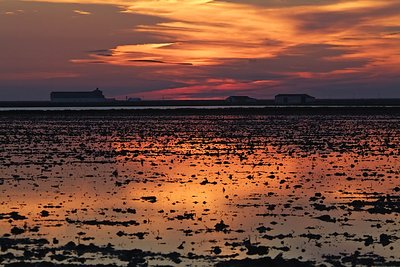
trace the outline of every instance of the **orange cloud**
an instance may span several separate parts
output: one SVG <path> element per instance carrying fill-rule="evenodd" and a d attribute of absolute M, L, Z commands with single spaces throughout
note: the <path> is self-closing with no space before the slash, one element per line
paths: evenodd
<path fill-rule="evenodd" d="M 377 22 L 382 27 L 388 27 L 400 24 L 400 19 L 398 15 L 379 17 L 375 18 L 370 14 L 372 21 L 365 20 L 362 15 L 371 13 L 375 10 L 391 7 L 396 1 L 342 1 L 329 5 L 298 6 L 272 9 L 240 3 L 230 3 L 204 0 L 144 1 L 138 1 L 130 2 L 126 1 L 114 1 L 115 4 L 122 5 L 126 12 L 136 13 L 167 18 L 170 22 L 159 23 L 155 26 L 143 25 L 133 30 L 159 36 L 167 40 L 167 44 L 127 45 L 118 46 L 112 49 L 112 57 L 101 58 L 112 64 L 133 65 L 141 65 L 144 60 L 169 63 L 186 63 L 196 65 L 216 65 L 225 64 L 225 60 L 234 59 L 265 58 L 273 57 L 283 52 L 286 48 L 302 44 L 328 44 L 353 47 L 362 43 L 358 53 L 353 54 L 353 57 L 376 57 L 376 48 L 384 43 L 388 45 L 387 38 L 380 38 L 378 32 L 369 33 L 366 27 Z M 338 14 L 342 14 L 339 19 L 344 18 L 345 29 L 336 22 L 326 22 L 327 26 L 332 25 L 328 32 L 320 33 L 328 28 L 324 26 L 320 31 L 301 27 L 307 22 L 304 18 L 310 15 L 320 15 L 322 19 L 325 14 Z M 350 19 L 353 14 L 360 17 L 356 24 L 346 25 L 346 15 Z M 362 36 L 366 34 L 374 35 L 363 41 L 358 40 L 354 41 L 347 39 L 352 36 Z M 390 45 L 388 53 L 393 54 L 394 46 Z M 311 22 L 318 24 L 324 20 Z"/>
<path fill-rule="evenodd" d="M 46 0 L 53 3 L 106 4 L 118 6 L 123 13 L 147 15 L 162 18 L 164 22 L 153 25 L 140 25 L 131 31 L 155 37 L 161 42 L 144 44 L 140 41 L 129 44 L 123 44 L 110 48 L 107 55 L 100 53 L 91 53 L 88 58 L 72 58 L 71 62 L 80 64 L 99 63 L 131 67 L 150 68 L 152 77 L 172 80 L 187 83 L 188 87 L 168 89 L 168 94 L 186 98 L 185 90 L 193 92 L 215 88 L 206 81 L 211 78 L 222 79 L 214 74 L 214 67 L 230 68 L 232 73 L 237 73 L 238 61 L 246 62 L 250 60 L 272 60 L 275 65 L 281 74 L 306 79 L 328 79 L 360 73 L 373 75 L 377 73 L 400 75 L 400 35 L 396 34 L 400 29 L 399 0 L 353 0 L 331 1 L 327 4 L 313 3 L 302 4 L 303 1 L 285 1 L 292 3 L 285 5 L 249 4 L 244 1 L 231 2 L 203 0 L 91 0 Z M 331 68 L 319 68 L 315 65 L 313 70 L 299 70 L 293 68 L 293 62 L 287 57 L 300 58 L 304 61 L 295 63 L 305 65 L 317 58 L 326 65 L 330 64 Z M 313 54 L 308 50 L 297 49 L 295 54 L 289 54 L 293 47 L 305 47 L 313 45 L 324 45 L 338 48 L 339 53 L 331 55 L 327 49 L 319 54 Z M 241 86 L 248 78 L 239 79 L 232 77 Z M 225 85 L 218 85 L 216 90 L 224 90 Z M 272 66 L 266 72 L 276 72 Z M 227 83 L 225 88 L 230 88 L 231 84 Z"/>

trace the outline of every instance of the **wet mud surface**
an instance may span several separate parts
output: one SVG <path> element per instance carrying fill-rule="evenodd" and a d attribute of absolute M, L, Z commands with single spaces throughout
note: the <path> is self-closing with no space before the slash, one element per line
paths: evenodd
<path fill-rule="evenodd" d="M 323 116 L 265 115 L 107 116 L 82 116 L 78 118 L 57 116 L 25 116 L 0 116 L 0 266 L 400 266 L 399 214 L 400 210 L 400 115 L 327 115 Z"/>

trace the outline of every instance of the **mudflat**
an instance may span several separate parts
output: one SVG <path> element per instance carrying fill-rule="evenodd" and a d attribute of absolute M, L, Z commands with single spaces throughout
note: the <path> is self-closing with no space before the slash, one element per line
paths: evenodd
<path fill-rule="evenodd" d="M 330 266 L 387 266 L 400 265 L 399 217 L 400 207 L 400 115 L 396 108 L 389 110 L 383 108 L 348 110 L 344 108 L 328 109 L 280 109 L 213 110 L 137 111 L 0 112 L 0 266 L 188 266 L 319 266 L 323 264 Z"/>

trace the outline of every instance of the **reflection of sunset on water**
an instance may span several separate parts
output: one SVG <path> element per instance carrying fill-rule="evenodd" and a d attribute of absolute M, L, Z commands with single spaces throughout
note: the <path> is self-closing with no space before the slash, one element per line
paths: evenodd
<path fill-rule="evenodd" d="M 225 257 L 246 258 L 250 250 L 248 243 L 268 247 L 268 255 L 273 257 L 283 252 L 286 258 L 299 257 L 322 262 L 327 254 L 350 253 L 364 242 L 374 242 L 375 246 L 362 247 L 362 253 L 374 252 L 385 257 L 398 255 L 398 248 L 388 249 L 398 243 L 395 232 L 397 191 L 399 178 L 397 119 L 345 117 L 339 118 L 330 117 L 216 116 L 159 117 L 155 116 L 88 120 L 83 124 L 73 120 L 64 122 L 62 127 L 55 121 L 41 120 L 36 127 L 30 127 L 30 121 L 12 121 L 13 129 L 5 143 L 9 157 L 2 157 L 0 172 L 2 178 L 0 222 L 3 236 L 20 229 L 15 238 L 28 237 L 34 240 L 43 237 L 62 246 L 72 241 L 78 244 L 104 246 L 111 242 L 116 250 L 133 248 L 161 253 L 179 252 L 182 262 L 191 262 L 187 257 L 193 253 L 209 264 L 218 258 L 206 258 L 216 251 Z M 382 231 L 392 236 L 389 247 L 379 247 L 379 236 Z M 50 153 L 30 144 L 29 135 L 40 139 Z M 19 139 L 19 147 L 6 142 Z M 44 129 L 52 129 L 53 135 L 48 135 Z M 61 137 L 65 140 L 61 146 L 58 141 Z M 107 261 L 114 262 L 111 253 Z"/>

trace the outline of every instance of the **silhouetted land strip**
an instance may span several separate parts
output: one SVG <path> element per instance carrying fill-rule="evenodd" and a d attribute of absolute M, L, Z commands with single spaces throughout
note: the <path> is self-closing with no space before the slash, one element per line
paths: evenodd
<path fill-rule="evenodd" d="M 125 101 L 118 101 L 96 102 L 72 102 L 68 103 L 45 101 L 6 101 L 0 102 L 0 107 L 111 107 L 142 107 L 173 106 L 211 106 L 230 105 L 223 100 L 156 100 L 154 101 L 137 101 L 133 102 Z M 255 105 L 264 105 L 273 104 L 273 100 L 268 100 L 267 102 L 263 101 Z"/>
<path fill-rule="evenodd" d="M 259 99 L 253 103 L 229 103 L 224 100 L 148 100 L 132 102 L 126 101 L 114 101 L 86 103 L 73 102 L 69 103 L 63 103 L 47 101 L 0 101 L 0 107 L 147 107 L 170 106 L 246 106 L 275 106 L 274 100 L 270 99 Z M 400 106 L 400 99 L 318 99 L 313 103 L 307 104 L 310 106 L 356 106 Z"/>
<path fill-rule="evenodd" d="M 290 115 L 294 116 L 299 115 L 358 115 L 362 116 L 375 115 L 400 115 L 400 107 L 332 107 L 288 107 L 274 107 L 252 108 L 226 108 L 222 109 L 218 108 L 214 109 L 188 108 L 162 109 L 119 110 L 121 109 L 103 110 L 71 110 L 49 111 L 42 110 L 10 111 L 0 111 L 0 117 L 84 117 L 91 116 L 89 117 L 136 116 L 177 116 L 200 115 Z"/>

